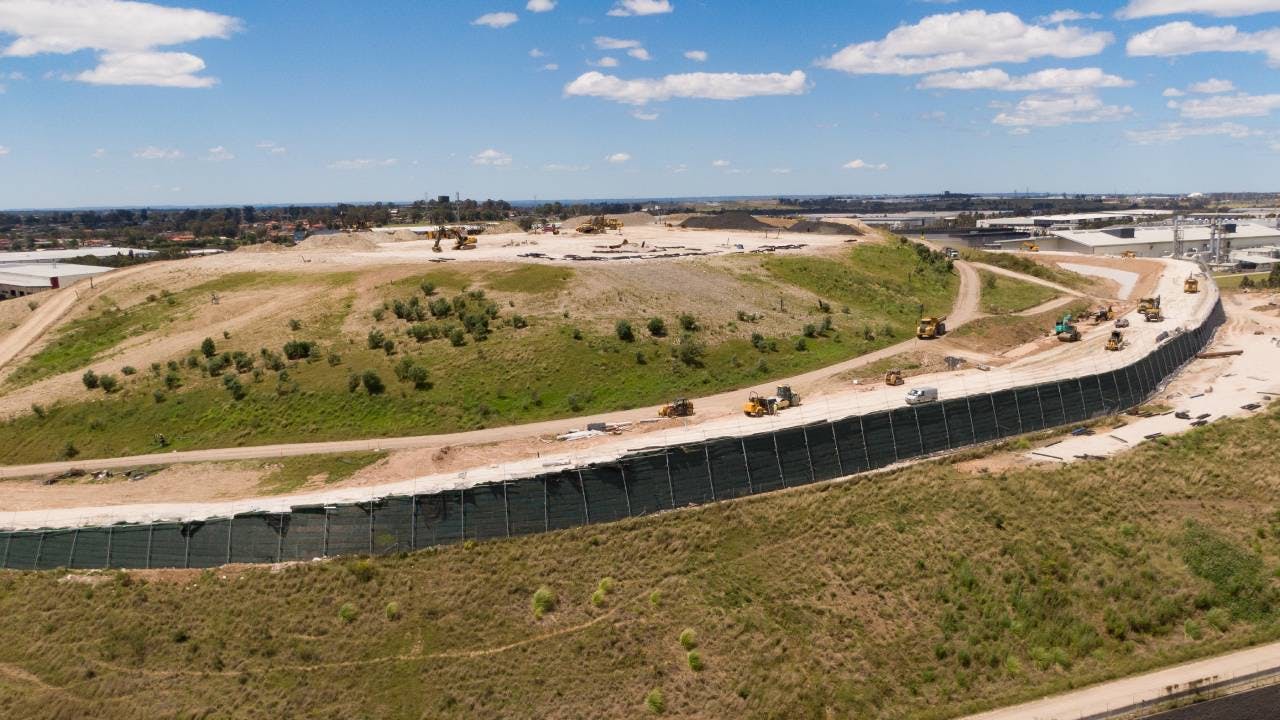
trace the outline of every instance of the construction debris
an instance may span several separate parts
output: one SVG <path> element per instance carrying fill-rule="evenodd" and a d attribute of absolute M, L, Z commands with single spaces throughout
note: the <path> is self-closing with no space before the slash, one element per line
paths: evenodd
<path fill-rule="evenodd" d="M 1235 350 L 1229 350 L 1205 352 L 1199 353 L 1195 356 L 1199 359 L 1213 359 L 1243 355 L 1243 349 L 1237 349 Z"/>

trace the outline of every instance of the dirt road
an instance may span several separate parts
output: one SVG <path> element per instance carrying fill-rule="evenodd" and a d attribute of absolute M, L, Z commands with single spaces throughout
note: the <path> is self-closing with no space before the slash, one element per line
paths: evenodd
<path fill-rule="evenodd" d="M 1280 643 L 1273 643 L 1213 658 L 1189 663 L 1133 677 L 1127 678 L 1016 706 L 970 716 L 962 720 L 1075 720 L 1081 717 L 1090 717 L 1168 696 L 1170 687 L 1175 691 L 1187 689 L 1190 684 L 1205 684 L 1228 680 L 1280 667 Z"/>

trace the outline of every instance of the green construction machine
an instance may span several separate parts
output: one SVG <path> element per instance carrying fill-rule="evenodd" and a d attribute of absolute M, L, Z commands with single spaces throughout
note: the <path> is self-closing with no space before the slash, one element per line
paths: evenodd
<path fill-rule="evenodd" d="M 1066 342 L 1075 342 L 1081 340 L 1081 334 L 1077 327 L 1072 322 L 1073 317 L 1069 313 L 1064 315 L 1060 321 L 1055 326 L 1054 331 L 1059 340 Z"/>

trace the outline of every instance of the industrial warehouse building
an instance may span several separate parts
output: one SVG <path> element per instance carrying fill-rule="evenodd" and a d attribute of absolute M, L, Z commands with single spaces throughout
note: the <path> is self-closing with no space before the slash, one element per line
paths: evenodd
<path fill-rule="evenodd" d="M 55 250 L 41 250 L 17 252 L 0 252 L 0 271 L 8 271 L 7 266 L 55 263 L 63 263 L 80 258 L 92 257 L 101 259 L 119 257 L 141 257 L 155 255 L 157 251 L 132 248 L 108 247 L 92 247 L 86 248 Z"/>
<path fill-rule="evenodd" d="M 0 300 L 24 297 L 44 291 L 68 286 L 82 280 L 109 272 L 113 268 L 62 263 L 9 265 L 0 264 Z"/>
<path fill-rule="evenodd" d="M 1104 255 L 1122 255 L 1130 252 L 1139 257 L 1170 257 L 1174 250 L 1174 228 L 1168 225 L 1151 227 L 1121 227 L 1087 231 L 1059 230 L 1035 241 L 1042 250 Z M 1280 228 L 1259 224 L 1236 224 L 1228 223 L 1219 226 L 1221 230 L 1222 250 L 1225 256 L 1240 251 L 1251 250 L 1253 255 L 1268 255 L 1270 250 L 1280 251 Z M 1184 254 L 1206 254 L 1210 252 L 1213 229 L 1210 225 L 1183 225 Z M 1005 240 L 997 243 L 1006 249 L 1021 249 L 1018 240 Z"/>

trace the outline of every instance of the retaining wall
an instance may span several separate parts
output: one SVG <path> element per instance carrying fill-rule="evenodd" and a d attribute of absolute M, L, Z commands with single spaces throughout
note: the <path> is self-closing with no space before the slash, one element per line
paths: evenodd
<path fill-rule="evenodd" d="M 122 524 L 106 527 L 0 532 L 0 567 L 11 569 L 94 568 L 204 568 L 229 563 L 268 563 L 337 555 L 394 553 L 461 541 L 501 538 L 604 522 L 838 478 L 880 468 L 901 461 L 1117 413 L 1142 403 L 1207 345 L 1225 317 L 1219 301 L 1199 328 L 1164 339 L 1154 352 L 1128 366 L 1105 373 L 970 396 L 745 436 L 721 438 L 636 452 L 611 462 L 433 494 L 393 496 L 358 504 L 292 507 L 288 512 L 239 514 L 232 517 L 182 523 Z"/>

